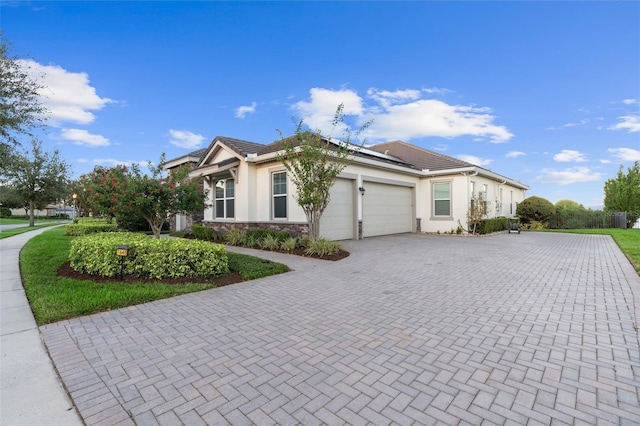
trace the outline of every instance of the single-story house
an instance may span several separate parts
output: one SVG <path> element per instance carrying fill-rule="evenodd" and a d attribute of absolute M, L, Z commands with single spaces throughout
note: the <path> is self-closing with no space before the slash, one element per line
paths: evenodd
<path fill-rule="evenodd" d="M 467 214 L 473 196 L 482 192 L 489 205 L 489 217 L 514 217 L 518 203 L 524 200 L 528 186 L 476 165 L 400 141 L 393 141 L 359 149 L 332 187 L 329 204 L 321 218 L 320 233 L 323 237 L 336 240 L 357 239 L 381 235 L 414 232 L 450 232 L 460 225 L 467 228 Z M 188 163 L 192 168 L 191 176 L 204 176 L 204 184 L 208 191 L 208 206 L 201 215 L 193 217 L 178 216 L 172 226 L 178 230 L 187 228 L 196 221 L 220 231 L 260 227 L 289 231 L 296 235 L 306 235 L 307 225 L 305 214 L 295 201 L 295 188 L 278 158 L 279 143 L 267 145 L 225 137 L 217 136 L 208 147 L 168 161 L 164 168 L 170 170 Z"/>

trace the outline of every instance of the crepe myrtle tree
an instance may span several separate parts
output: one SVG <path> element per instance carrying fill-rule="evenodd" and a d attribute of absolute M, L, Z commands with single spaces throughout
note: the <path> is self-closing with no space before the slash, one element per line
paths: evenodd
<path fill-rule="evenodd" d="M 119 201 L 123 195 L 129 169 L 124 165 L 120 165 L 110 168 L 97 165 L 93 171 L 80 177 L 79 182 L 79 187 L 76 193 L 81 194 L 78 202 L 80 206 L 95 215 L 106 217 L 109 222 L 114 218 L 119 208 Z"/>
<path fill-rule="evenodd" d="M 179 213 L 190 214 L 204 210 L 205 206 L 206 193 L 202 188 L 202 177 L 192 178 L 188 176 L 191 169 L 186 165 L 166 174 L 163 168 L 166 156 L 162 154 L 160 161 L 157 165 L 149 162 L 148 167 L 150 174 L 143 173 L 139 165 L 135 164 L 128 167 L 120 165 L 110 169 L 99 169 L 100 173 L 89 176 L 89 186 L 85 188 L 88 194 L 88 205 L 100 212 L 113 216 L 120 215 L 127 215 L 143 218 L 147 221 L 155 237 L 159 238 L 162 227 L 169 219 Z"/>
<path fill-rule="evenodd" d="M 367 122 L 353 134 L 347 129 L 340 140 L 332 139 L 333 132 L 345 122 L 344 105 L 340 104 L 337 108 L 333 119 L 331 132 L 326 136 L 319 130 L 312 131 L 304 128 L 304 119 L 298 120 L 294 136 L 285 137 L 281 131 L 277 130 L 281 138 L 277 141 L 281 149 L 277 156 L 285 168 L 288 176 L 296 189 L 296 201 L 305 213 L 309 229 L 309 238 L 318 239 L 320 234 L 320 220 L 330 200 L 330 190 L 337 178 L 364 144 L 364 140 L 357 145 L 352 142 L 353 138 L 357 138 L 372 122 Z"/>

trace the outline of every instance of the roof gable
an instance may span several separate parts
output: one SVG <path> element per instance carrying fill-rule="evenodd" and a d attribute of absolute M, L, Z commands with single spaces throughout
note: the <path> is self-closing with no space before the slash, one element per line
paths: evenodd
<path fill-rule="evenodd" d="M 210 145 L 205 151 L 198 162 L 197 167 L 202 167 L 214 162 L 214 158 L 219 154 L 222 149 L 230 155 L 242 160 L 249 154 L 257 153 L 260 149 L 264 148 L 264 145 L 248 141 L 220 136 L 216 136 L 213 140 Z M 226 156 L 223 160 L 227 158 Z"/>

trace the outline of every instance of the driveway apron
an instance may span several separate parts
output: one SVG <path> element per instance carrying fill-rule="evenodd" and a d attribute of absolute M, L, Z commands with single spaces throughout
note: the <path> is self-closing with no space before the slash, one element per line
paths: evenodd
<path fill-rule="evenodd" d="M 609 236 L 540 233 L 504 234 L 481 237 L 465 237 L 407 234 L 343 242 L 352 255 L 336 263 L 247 250 L 288 264 L 295 270 L 281 275 L 47 325 L 40 329 L 62 379 L 86 425 L 337 424 L 546 424 L 640 424 L 640 365 L 635 296 L 640 292 L 640 278 Z"/>

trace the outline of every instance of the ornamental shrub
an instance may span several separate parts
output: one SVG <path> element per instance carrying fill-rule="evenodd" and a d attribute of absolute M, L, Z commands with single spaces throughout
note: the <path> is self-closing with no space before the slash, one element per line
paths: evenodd
<path fill-rule="evenodd" d="M 10 218 L 12 215 L 11 209 L 3 206 L 4 207 L 0 207 L 0 217 L 5 218 Z"/>
<path fill-rule="evenodd" d="M 522 201 L 517 207 L 516 213 L 521 219 L 524 224 L 527 224 L 534 221 L 546 224 L 556 211 L 555 206 L 547 200 L 543 198 L 535 196 L 531 196 Z"/>
<path fill-rule="evenodd" d="M 196 239 L 210 241 L 215 239 L 214 231 L 213 228 L 207 227 L 200 224 L 194 224 L 191 228 L 194 236 Z"/>
<path fill-rule="evenodd" d="M 318 239 L 309 239 L 306 247 L 305 252 L 308 255 L 327 256 L 332 255 L 337 253 L 341 250 L 341 246 L 340 242 L 328 240 L 322 238 Z"/>
<path fill-rule="evenodd" d="M 237 246 L 245 244 L 245 242 L 247 235 L 246 231 L 235 229 L 230 229 L 225 235 L 225 241 L 230 245 L 235 245 Z"/>
<path fill-rule="evenodd" d="M 298 243 L 297 239 L 293 238 L 294 237 L 289 237 L 289 238 L 281 242 L 280 243 L 280 248 L 285 251 L 292 251 L 296 248 Z"/>
<path fill-rule="evenodd" d="M 70 264 L 74 270 L 94 275 L 115 277 L 119 275 L 124 264 L 124 275 L 146 278 L 213 278 L 229 274 L 228 259 L 224 246 L 196 240 L 172 239 L 155 239 L 142 234 L 122 232 L 88 235 L 74 239 L 71 244 L 70 255 Z M 123 244 L 128 245 L 129 251 L 123 262 L 116 254 L 116 249 Z"/>
<path fill-rule="evenodd" d="M 261 248 L 271 250 L 277 250 L 279 247 L 279 242 L 276 236 L 272 235 L 268 235 L 259 243 Z"/>

